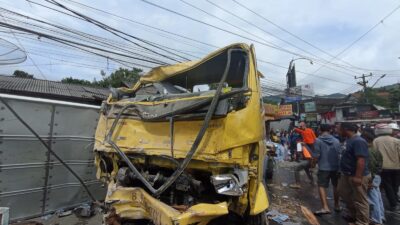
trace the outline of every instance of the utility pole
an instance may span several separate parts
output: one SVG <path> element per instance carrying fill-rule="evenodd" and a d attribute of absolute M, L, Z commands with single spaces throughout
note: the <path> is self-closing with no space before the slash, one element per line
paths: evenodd
<path fill-rule="evenodd" d="M 363 74 L 363 75 L 359 77 L 355 76 L 354 79 L 361 79 L 363 80 L 356 83 L 363 87 L 363 91 L 365 100 L 368 104 L 368 99 L 366 94 L 367 90 L 367 86 L 368 82 L 366 79 L 367 77 L 371 77 L 373 76 L 371 72 L 369 75 L 367 75 Z"/>

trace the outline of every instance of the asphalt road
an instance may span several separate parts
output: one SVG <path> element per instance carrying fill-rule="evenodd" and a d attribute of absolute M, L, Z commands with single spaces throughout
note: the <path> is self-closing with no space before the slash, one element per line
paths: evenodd
<path fill-rule="evenodd" d="M 304 206 L 313 211 L 320 209 L 321 205 L 316 186 L 311 185 L 303 172 L 301 173 L 302 181 L 302 189 L 291 189 L 288 185 L 294 182 L 294 178 L 293 169 L 294 163 L 286 162 L 278 163 L 275 170 L 273 179 L 267 182 L 268 190 L 270 201 L 270 206 L 269 210 L 276 210 L 279 212 L 289 216 L 289 219 L 282 225 L 305 225 L 309 224 L 303 215 L 300 206 Z M 60 218 L 55 215 L 44 218 L 37 218 L 30 221 L 35 221 L 40 222 L 44 225 L 100 225 L 102 220 L 102 215 L 98 214 L 91 218 L 87 219 L 78 218 L 72 214 L 72 215 Z M 317 217 L 321 225 L 344 225 L 348 224 L 342 219 L 341 213 L 331 213 L 333 214 Z M 400 215 L 388 213 L 386 215 L 387 220 L 386 225 L 400 225 Z M 332 192 L 330 189 L 328 196 L 331 208 L 333 207 Z M 279 224 L 272 221 L 270 221 L 270 225 Z M 34 224 L 24 223 L 22 225 L 36 225 Z M 383 196 L 385 204 L 387 204 L 385 196 Z"/>
<path fill-rule="evenodd" d="M 301 205 L 305 206 L 312 211 L 320 209 L 321 205 L 316 184 L 315 187 L 309 183 L 307 178 L 303 172 L 301 173 L 302 187 L 301 189 L 293 189 L 288 186 L 294 182 L 293 163 L 289 162 L 282 162 L 277 164 L 273 179 L 268 182 L 269 189 L 271 200 L 271 205 L 270 209 L 276 209 L 281 212 L 283 211 L 286 214 L 290 216 L 289 221 L 301 224 L 308 224 L 303 216 L 299 207 Z M 345 225 L 347 224 L 340 213 L 333 212 L 332 214 L 317 217 L 321 225 Z M 386 213 L 386 225 L 400 225 L 400 214 Z M 333 199 L 332 190 L 329 190 L 328 199 L 331 209 L 333 209 Z M 386 206 L 388 204 L 383 192 L 383 199 Z M 315 170 L 314 175 L 317 174 Z M 270 224 L 277 224 L 273 222 Z"/>

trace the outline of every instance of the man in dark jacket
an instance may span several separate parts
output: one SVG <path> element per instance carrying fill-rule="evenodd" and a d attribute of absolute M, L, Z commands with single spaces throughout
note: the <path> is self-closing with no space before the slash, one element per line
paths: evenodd
<path fill-rule="evenodd" d="M 320 132 L 323 132 L 316 140 L 314 146 L 314 152 L 313 156 L 318 159 L 318 179 L 319 193 L 322 205 L 322 209 L 314 213 L 318 215 L 327 214 L 331 214 L 327 201 L 327 197 L 326 190 L 329 186 L 330 181 L 332 183 L 334 192 L 334 206 L 335 211 L 339 211 L 339 199 L 337 191 L 339 164 L 339 156 L 341 148 L 340 142 L 334 137 L 330 134 L 331 126 L 326 124 L 320 124 Z"/>
<path fill-rule="evenodd" d="M 362 225 L 369 225 L 369 205 L 367 197 L 368 187 L 371 180 L 371 176 L 368 168 L 369 164 L 369 157 L 368 144 L 364 139 L 357 135 L 358 129 L 357 125 L 350 123 L 341 123 L 341 134 L 346 137 L 346 148 L 342 155 L 340 162 L 340 170 L 342 174 L 339 180 L 338 191 L 341 198 L 346 204 L 349 214 L 348 220 L 349 224 Z"/>

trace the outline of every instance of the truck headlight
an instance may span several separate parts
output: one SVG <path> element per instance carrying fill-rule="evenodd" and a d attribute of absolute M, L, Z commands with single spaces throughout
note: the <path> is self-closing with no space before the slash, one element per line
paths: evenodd
<path fill-rule="evenodd" d="M 243 195 L 243 191 L 242 187 L 247 183 L 248 176 L 248 172 L 247 170 L 243 170 L 235 169 L 234 173 L 232 174 L 225 174 L 215 175 L 211 176 L 211 183 L 213 184 L 216 191 L 219 194 L 227 195 L 232 196 L 239 196 Z"/>

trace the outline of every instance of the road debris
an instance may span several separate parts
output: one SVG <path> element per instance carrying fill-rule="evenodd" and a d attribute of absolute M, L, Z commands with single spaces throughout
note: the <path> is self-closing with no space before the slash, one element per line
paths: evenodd
<path fill-rule="evenodd" d="M 286 221 L 289 219 L 289 216 L 285 214 L 280 213 L 276 210 L 272 210 L 270 211 L 266 214 L 268 219 L 272 220 L 280 224 L 284 224 L 282 223 Z"/>
<path fill-rule="evenodd" d="M 60 210 L 56 212 L 56 215 L 59 217 L 63 217 L 68 216 L 72 214 L 72 210 L 68 210 L 64 211 L 65 210 Z"/>
<path fill-rule="evenodd" d="M 93 216 L 94 214 L 95 216 L 95 208 L 93 204 L 89 203 L 85 203 L 75 208 L 73 211 L 76 216 L 80 218 L 88 218 Z"/>

